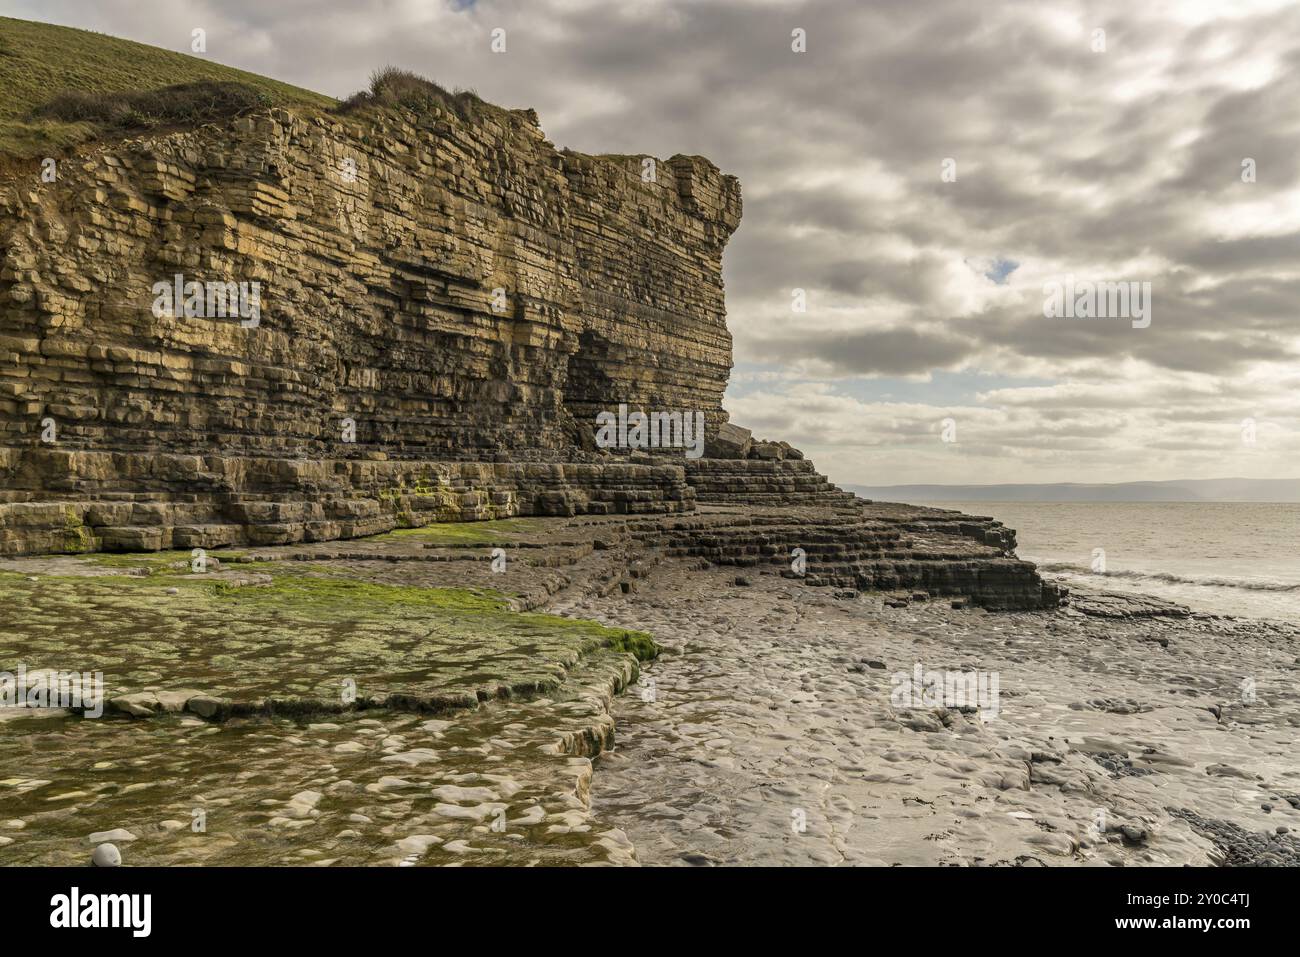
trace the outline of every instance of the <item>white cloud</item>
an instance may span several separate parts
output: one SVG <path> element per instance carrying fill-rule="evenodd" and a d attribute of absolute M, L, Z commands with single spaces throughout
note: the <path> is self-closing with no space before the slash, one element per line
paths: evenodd
<path fill-rule="evenodd" d="M 174 2 L 26 0 L 15 13 L 184 49 L 192 26 L 205 26 L 214 59 L 340 96 L 361 88 L 373 68 L 392 62 L 512 107 L 534 106 L 553 141 L 589 152 L 701 153 L 742 180 L 747 210 L 726 259 L 730 323 L 739 359 L 764 364 L 729 401 L 734 420 L 800 445 L 841 482 L 1046 481 L 1300 474 L 1300 418 L 1290 409 L 1300 381 L 1300 216 L 1300 9 L 1285 0 L 1097 3 L 831 2 L 481 0 L 458 11 L 451 2 L 396 0 Z M 1156 312 L 1150 329 L 1042 319 L 1042 283 L 1067 272 L 1083 278 L 1151 281 Z M 972 390 L 952 409 L 935 374 L 946 369 L 1049 384 Z M 881 377 L 932 383 L 929 402 L 861 402 L 861 380 Z M 967 264 L 999 259 L 1020 264 L 1001 286 Z M 1246 452 L 1234 440 L 1245 415 L 1259 418 L 1258 443 Z M 943 448 L 933 429 L 946 414 L 958 418 L 960 442 Z M 499 24 L 509 29 L 509 53 L 489 54 L 486 31 Z M 793 287 L 808 289 L 810 312 L 792 318 L 788 298 Z M 808 30 L 808 53 L 789 51 L 792 27 Z M 1241 182 L 1242 158 L 1257 160 L 1258 182 Z M 957 182 L 939 180 L 944 157 L 957 159 Z M 1091 51 L 1092 30 L 1106 29 L 1107 52 Z"/>

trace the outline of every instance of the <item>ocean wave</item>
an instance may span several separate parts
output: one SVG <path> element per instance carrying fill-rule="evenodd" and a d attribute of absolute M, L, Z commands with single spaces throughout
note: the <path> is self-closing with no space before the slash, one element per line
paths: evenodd
<path fill-rule="evenodd" d="M 1114 570 L 1099 574 L 1087 566 L 1057 562 L 1044 562 L 1037 565 L 1040 572 L 1049 573 L 1085 575 L 1103 578 L 1116 578 L 1162 582 L 1169 584 L 1178 584 L 1276 592 L 1287 592 L 1300 591 L 1300 583 L 1287 583 L 1213 577 L 1200 578 L 1183 576 L 1166 572 L 1143 572 L 1131 570 Z"/>

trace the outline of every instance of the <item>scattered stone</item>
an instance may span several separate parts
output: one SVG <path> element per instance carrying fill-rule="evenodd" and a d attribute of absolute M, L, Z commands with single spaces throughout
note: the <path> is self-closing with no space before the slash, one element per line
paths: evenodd
<path fill-rule="evenodd" d="M 232 704 L 229 699 L 203 694 L 198 694 L 189 698 L 186 702 L 186 709 L 206 719 L 212 719 L 228 713 Z"/>
<path fill-rule="evenodd" d="M 470 802 L 479 803 L 499 800 L 499 796 L 496 791 L 485 787 L 462 787 L 454 785 L 442 785 L 432 789 L 431 793 L 433 797 L 440 801 L 451 802 Z"/>
<path fill-rule="evenodd" d="M 136 835 L 129 831 L 124 829 L 119 828 L 111 830 L 99 832 L 95 832 L 89 835 L 88 839 L 89 843 L 96 844 L 103 844 L 106 842 L 130 842 L 138 839 Z"/>
<path fill-rule="evenodd" d="M 1149 838 L 1149 833 L 1145 828 L 1131 824 L 1122 824 L 1119 829 L 1121 835 L 1124 841 L 1129 844 L 1138 845 L 1146 843 Z"/>
<path fill-rule="evenodd" d="M 684 852 L 679 856 L 682 861 L 692 866 L 699 867 L 713 867 L 718 866 L 721 862 L 714 858 L 706 854 L 698 852 Z"/>
<path fill-rule="evenodd" d="M 279 811 L 278 816 L 291 820 L 302 820 L 312 817 L 318 816 L 320 812 L 315 807 L 324 796 L 320 791 L 306 790 L 294 794 Z"/>
<path fill-rule="evenodd" d="M 380 763 L 398 763 L 413 766 L 437 761 L 439 757 L 438 752 L 428 748 L 418 748 L 388 755 L 380 759 Z"/>
<path fill-rule="evenodd" d="M 151 694 L 142 693 L 120 696 L 110 699 L 109 706 L 113 709 L 135 717 L 152 717 L 157 706 L 157 698 Z"/>
<path fill-rule="evenodd" d="M 1234 777 L 1249 780 L 1257 779 L 1257 776 L 1249 773 L 1227 764 L 1211 764 L 1206 767 L 1205 772 L 1208 776 L 1225 777 Z"/>
<path fill-rule="evenodd" d="M 443 838 L 430 834 L 418 834 L 406 837 L 398 841 L 396 845 L 399 851 L 405 855 L 423 856 L 430 847 L 443 843 Z M 352 836 L 357 832 L 351 832 Z"/>
<path fill-rule="evenodd" d="M 96 847 L 92 854 L 92 865 L 98 867 L 116 867 L 121 865 L 122 857 L 118 848 L 113 843 L 104 843 Z"/>
<path fill-rule="evenodd" d="M 1072 704 L 1071 708 L 1088 708 L 1093 710 L 1122 715 L 1142 713 L 1151 711 L 1152 707 L 1148 704 L 1130 699 L 1104 698 L 1095 698 L 1076 705 Z"/>
<path fill-rule="evenodd" d="M 1230 821 L 1207 818 L 1191 810 L 1183 808 L 1168 808 L 1170 813 L 1184 820 L 1195 830 L 1211 840 L 1223 855 L 1223 864 L 1227 866 L 1300 866 L 1300 841 L 1287 834 L 1250 832 Z"/>
<path fill-rule="evenodd" d="M 1153 768 L 1137 766 L 1125 755 L 1114 752 L 1101 751 L 1093 753 L 1089 756 L 1098 764 L 1117 777 L 1150 775 L 1156 773 Z"/>

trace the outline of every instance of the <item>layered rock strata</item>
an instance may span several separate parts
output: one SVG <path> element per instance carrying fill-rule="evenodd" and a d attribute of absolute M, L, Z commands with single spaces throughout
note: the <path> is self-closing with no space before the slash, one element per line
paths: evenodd
<path fill-rule="evenodd" d="M 837 589 L 848 597 L 861 590 L 896 593 L 895 602 L 942 597 L 965 599 L 989 609 L 1028 609 L 1057 606 L 1064 595 L 1057 586 L 1041 581 L 1033 564 L 1014 557 L 1015 532 L 988 518 L 977 518 L 950 511 L 887 503 L 859 503 L 855 508 L 730 508 L 702 507 L 698 515 L 666 518 L 634 524 L 642 541 L 668 557 L 697 557 L 716 565 L 772 570 L 810 585 Z"/>
<path fill-rule="evenodd" d="M 468 521 L 529 515 L 626 514 L 687 511 L 694 508 L 694 493 L 677 466 L 640 464 L 431 462 L 285 459 L 266 457 L 49 451 L 0 450 L 0 555 L 106 551 L 155 551 L 160 549 L 277 544 L 359 537 L 433 522 Z"/>
<path fill-rule="evenodd" d="M 812 462 L 804 459 L 775 460 L 704 458 L 684 462 L 686 480 L 695 490 L 698 501 L 702 503 L 725 504 L 785 505 L 798 504 L 852 508 L 859 500 L 852 493 L 843 491 L 817 472 Z"/>
<path fill-rule="evenodd" d="M 741 214 L 739 184 L 702 158 L 679 156 L 647 166 L 641 157 L 594 157 L 557 149 L 545 139 L 532 112 L 488 109 L 474 123 L 436 107 L 425 115 L 374 111 L 355 116 L 295 115 L 278 109 L 215 125 L 94 148 L 60 162 L 55 182 L 42 182 L 38 170 L 10 172 L 0 187 L 0 443 L 27 447 L 41 441 L 48 419 L 59 448 L 349 458 L 376 452 L 407 459 L 477 460 L 504 450 L 558 450 L 589 443 L 595 414 L 624 402 L 635 408 L 703 411 L 712 431 L 726 419 L 720 402 L 732 361 L 721 279 L 721 253 Z M 189 316 L 176 296 L 159 311 L 156 283 L 173 284 L 177 274 L 186 282 L 224 284 L 200 297 L 207 317 Z"/>
<path fill-rule="evenodd" d="M 639 548 L 733 564 L 782 563 L 794 545 L 805 551 L 809 584 L 972 596 L 993 607 L 1030 607 L 1055 601 L 997 524 L 930 511 L 874 509 L 833 485 L 786 442 L 759 441 L 728 421 L 721 400 L 731 366 L 720 258 L 741 214 L 740 186 L 701 157 L 589 156 L 554 148 L 530 112 L 485 107 L 471 118 L 433 105 L 426 113 L 372 109 L 346 115 L 269 110 L 218 124 L 95 146 L 59 161 L 53 183 L 20 168 L 0 174 L 0 555 L 288 544 L 364 537 L 398 527 L 521 516 L 669 516 L 694 512 L 697 501 L 720 509 L 695 521 L 629 525 Z M 619 408 L 704 415 L 706 458 L 686 459 L 681 449 L 612 452 L 595 447 L 596 415 Z"/>

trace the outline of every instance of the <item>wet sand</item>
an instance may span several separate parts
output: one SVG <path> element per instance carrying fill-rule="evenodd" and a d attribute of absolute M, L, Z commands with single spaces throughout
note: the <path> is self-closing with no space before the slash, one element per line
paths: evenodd
<path fill-rule="evenodd" d="M 617 746 L 597 760 L 593 814 L 629 834 L 642 864 L 1065 865 L 1210 865 L 1226 863 L 1299 863 L 1300 767 L 1295 748 L 1300 710 L 1297 628 L 1289 624 L 1195 616 L 1169 618 L 1160 602 L 1078 601 L 1081 611 L 991 614 L 932 599 L 893 609 L 871 594 L 847 601 L 771 574 L 746 575 L 738 587 L 734 571 L 678 566 L 659 573 L 642 594 L 567 603 L 566 611 L 652 631 L 666 650 L 615 705 Z M 996 672 L 1000 681 L 996 715 L 936 707 L 898 708 L 891 694 L 918 663 L 925 669 Z"/>
<path fill-rule="evenodd" d="M 0 635 L 5 661 L 103 667 L 112 693 L 153 695 L 180 687 L 244 697 L 285 693 L 305 709 L 347 675 L 360 675 L 361 691 L 419 689 L 420 701 L 371 699 L 361 711 L 250 714 L 209 721 L 187 712 L 88 720 L 61 711 L 9 712 L 0 723 L 0 864 L 84 864 L 96 843 L 114 841 L 128 864 L 623 865 L 1101 865 L 1299 863 L 1299 629 L 1288 623 L 1196 615 L 1155 600 L 1079 595 L 1063 610 L 991 613 L 938 598 L 813 587 L 768 565 L 738 570 L 651 553 L 616 540 L 617 522 L 498 524 L 453 543 L 440 531 L 323 546 L 273 547 L 197 578 L 155 556 L 147 575 L 116 581 L 126 559 L 39 559 L 0 571 L 5 590 L 28 597 Z M 653 634 L 663 653 L 644 664 L 595 626 L 520 615 L 480 602 L 489 587 L 503 588 L 512 604 Z M 983 699 L 900 695 L 918 675 L 975 674 Z M 505 575 L 490 571 L 489 545 L 522 541 Z M 302 575 L 366 585 L 313 592 L 298 602 Z M 468 596 L 425 593 L 428 588 L 471 589 Z"/>

